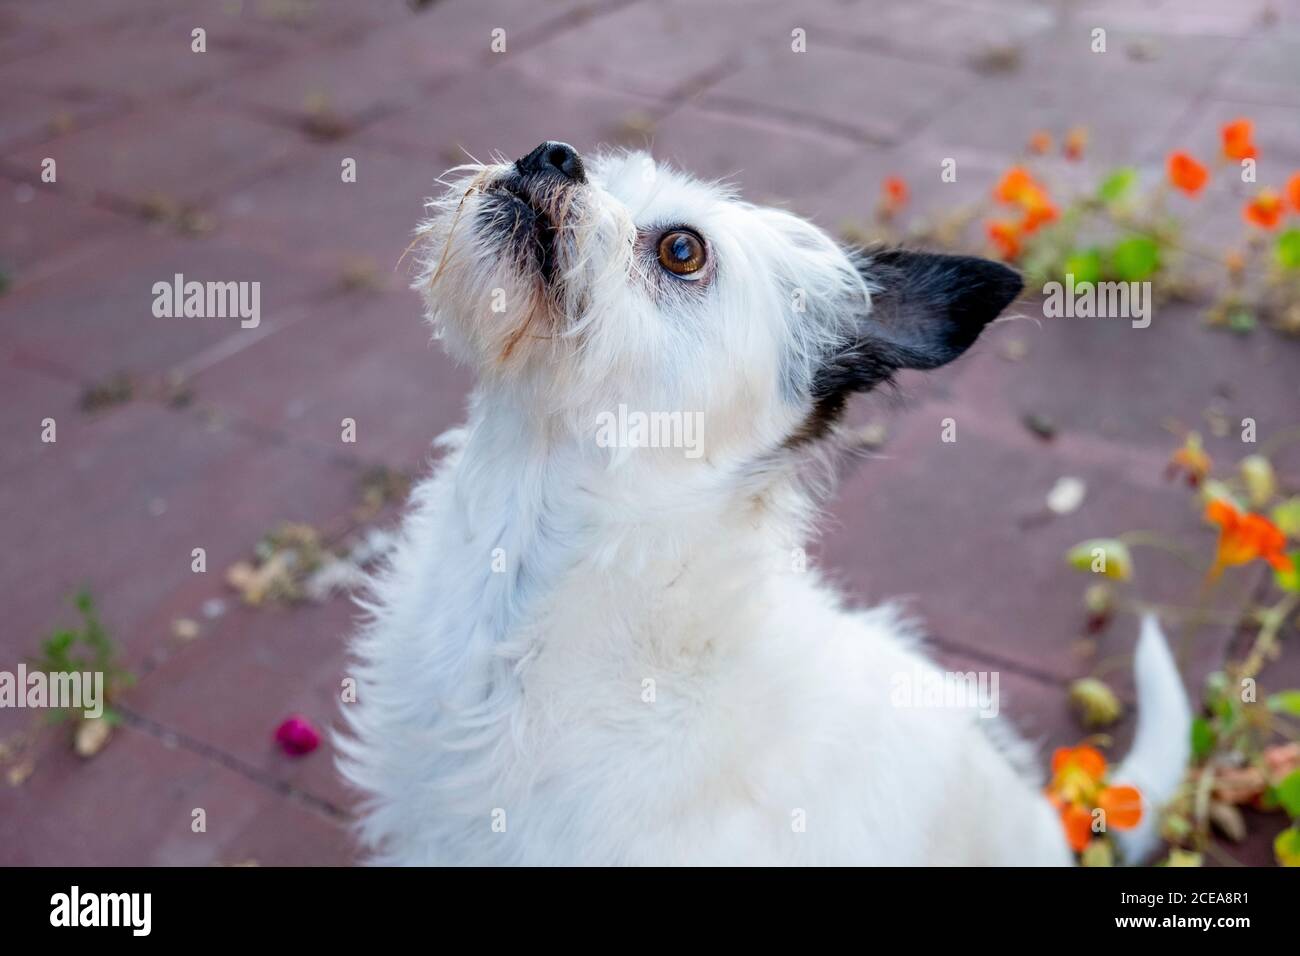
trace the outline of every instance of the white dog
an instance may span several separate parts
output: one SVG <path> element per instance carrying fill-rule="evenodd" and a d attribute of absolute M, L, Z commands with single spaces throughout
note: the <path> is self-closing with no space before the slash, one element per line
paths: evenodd
<path fill-rule="evenodd" d="M 428 864 L 1063 864 L 1072 860 L 1060 825 L 1013 738 L 969 708 L 897 707 L 898 675 L 939 675 L 918 649 L 917 631 L 891 606 L 856 612 L 797 558 L 830 483 L 837 418 L 849 394 L 885 383 L 898 368 L 934 368 L 961 354 L 1022 288 L 1011 269 L 979 259 L 894 251 L 868 256 L 846 252 L 820 230 L 788 213 L 742 203 L 722 187 L 691 180 L 639 154 L 606 155 L 587 165 L 569 145 L 548 141 L 515 163 L 458 168 L 420 230 L 429 316 L 452 353 L 479 373 L 466 426 L 440 440 L 449 451 L 434 476 L 416 489 L 399 548 L 375 586 L 371 620 L 356 643 L 358 700 L 344 708 L 353 734 L 340 741 L 345 775 L 367 794 L 359 831 L 378 862 Z M 1139 784 L 1152 807 L 1172 795 L 1187 758 L 1189 705 L 1162 636 L 1151 621 L 1137 648 L 1140 720 L 1133 753 L 1116 777 Z M 1131 859 L 1154 845 L 1155 811 L 1126 844 Z"/>

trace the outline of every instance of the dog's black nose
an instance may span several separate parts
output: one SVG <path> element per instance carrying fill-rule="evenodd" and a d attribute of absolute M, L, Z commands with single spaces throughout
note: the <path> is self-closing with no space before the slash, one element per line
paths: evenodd
<path fill-rule="evenodd" d="M 515 163 L 517 169 L 522 175 L 558 174 L 571 181 L 581 183 L 586 182 L 585 171 L 581 158 L 575 149 L 566 143 L 555 141 L 545 141 Z"/>

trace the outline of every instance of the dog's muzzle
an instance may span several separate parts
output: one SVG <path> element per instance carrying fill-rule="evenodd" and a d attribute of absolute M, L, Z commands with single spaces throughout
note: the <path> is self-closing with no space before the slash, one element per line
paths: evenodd
<path fill-rule="evenodd" d="M 575 212 L 574 191 L 586 186 L 587 178 L 582 159 L 574 148 L 562 142 L 546 141 L 519 159 L 486 190 L 493 200 L 487 208 L 489 222 L 519 255 L 533 257 L 544 278 L 549 279 L 554 271 L 556 233 Z"/>
<path fill-rule="evenodd" d="M 586 182 L 585 168 L 579 155 L 573 147 L 565 143 L 556 141 L 545 141 L 514 163 L 515 169 L 522 177 L 558 177 L 563 180 L 581 184 Z"/>

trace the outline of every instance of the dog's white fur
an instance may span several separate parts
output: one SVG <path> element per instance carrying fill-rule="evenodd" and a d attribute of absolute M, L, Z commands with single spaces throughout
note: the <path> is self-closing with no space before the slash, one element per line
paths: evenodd
<path fill-rule="evenodd" d="M 544 274 L 527 218 L 494 190 L 510 165 L 462 167 L 422 228 L 424 270 L 418 284 L 452 353 L 480 373 L 465 427 L 442 438 L 447 456 L 414 494 L 400 544 L 368 603 L 373 617 L 356 642 L 358 701 L 345 707 L 352 734 L 339 740 L 344 772 L 366 795 L 359 831 L 378 862 L 430 864 L 818 864 L 1065 864 L 1071 860 L 1057 817 L 1038 790 L 1026 748 L 969 709 L 899 708 L 890 701 L 894 675 L 936 671 L 919 649 L 916 629 L 891 606 L 851 612 L 817 574 L 794 561 L 828 488 L 830 442 L 790 440 L 809 416 L 815 368 L 870 308 L 870 271 L 813 226 L 787 213 L 743 204 L 722 187 L 695 181 L 633 154 L 604 156 L 587 169 L 587 183 L 536 196 L 555 227 L 549 274 Z M 1170 796 L 1185 762 L 1187 705 L 1177 673 L 1153 623 L 1137 655 L 1143 712 L 1129 776 L 1141 780 L 1153 805 Z M 596 415 L 619 406 L 704 413 L 704 457 L 694 460 L 671 448 L 606 449 L 592 439 Z M 675 225 L 688 225 L 707 238 L 710 266 L 697 284 L 657 269 L 653 238 Z M 1135 855 L 1151 848 L 1151 825 L 1127 845 Z M 791 290 L 802 290 L 806 307 L 791 309 Z"/>

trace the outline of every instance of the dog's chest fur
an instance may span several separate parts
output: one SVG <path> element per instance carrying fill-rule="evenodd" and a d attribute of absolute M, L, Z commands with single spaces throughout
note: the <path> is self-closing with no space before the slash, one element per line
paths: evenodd
<path fill-rule="evenodd" d="M 691 518 L 678 529 L 626 529 L 621 541 L 587 511 L 510 498 L 519 476 L 493 478 L 474 449 L 455 453 L 419 492 L 391 571 L 377 586 L 376 619 L 357 642 L 359 700 L 345 708 L 356 736 L 341 742 L 347 774 L 370 798 L 360 829 L 380 860 L 405 863 L 903 863 L 1068 861 L 1047 806 L 1011 769 L 971 711 L 893 707 L 890 680 L 927 664 L 911 649 L 912 639 L 891 608 L 849 614 L 812 571 L 797 571 L 784 530 L 746 508 Z M 533 475 L 521 484 L 575 494 L 561 476 Z"/>

